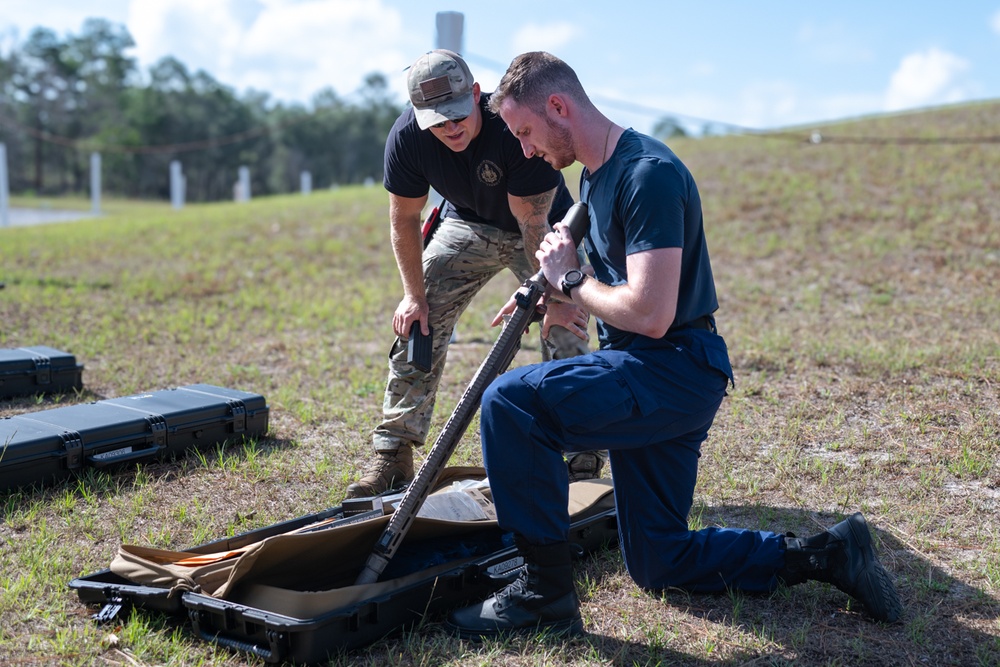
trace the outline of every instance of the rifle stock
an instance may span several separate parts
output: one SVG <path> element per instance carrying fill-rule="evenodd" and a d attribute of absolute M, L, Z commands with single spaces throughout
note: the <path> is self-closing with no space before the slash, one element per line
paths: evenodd
<path fill-rule="evenodd" d="M 479 407 L 482 396 L 489 384 L 508 368 L 520 346 L 521 336 L 537 315 L 537 305 L 547 286 L 543 273 L 539 271 L 521 285 L 527 290 L 516 294 L 517 308 L 505 324 L 498 338 L 462 396 L 389 521 L 356 581 L 356 585 L 376 582 L 395 553 L 424 502 L 447 463 Z M 578 202 L 570 208 L 563 220 L 569 227 L 574 243 L 579 244 L 590 225 L 586 203 Z"/>

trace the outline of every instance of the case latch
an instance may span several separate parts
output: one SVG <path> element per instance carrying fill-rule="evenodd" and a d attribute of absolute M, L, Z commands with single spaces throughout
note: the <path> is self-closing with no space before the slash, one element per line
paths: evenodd
<path fill-rule="evenodd" d="M 119 595 L 114 595 L 107 598 L 107 601 L 101 609 L 97 613 L 93 614 L 91 618 L 99 624 L 106 624 L 112 622 L 120 616 L 127 616 L 131 608 L 131 603 Z"/>
<path fill-rule="evenodd" d="M 63 443 L 63 447 L 66 453 L 66 465 L 68 469 L 73 470 L 81 467 L 83 463 L 84 446 L 81 435 L 76 432 L 64 432 L 61 436 Z"/>
<path fill-rule="evenodd" d="M 232 429 L 232 433 L 243 433 L 246 429 L 246 410 L 245 405 L 242 401 L 234 400 L 229 402 L 232 416 L 233 416 Z"/>
<path fill-rule="evenodd" d="M 40 385 L 47 385 L 51 383 L 51 362 L 50 358 L 42 355 L 33 357 L 35 371 L 36 383 Z"/>
<path fill-rule="evenodd" d="M 147 418 L 150 434 L 149 439 L 151 445 L 159 447 L 166 447 L 167 433 L 167 425 L 165 417 L 161 415 L 151 415 Z"/>

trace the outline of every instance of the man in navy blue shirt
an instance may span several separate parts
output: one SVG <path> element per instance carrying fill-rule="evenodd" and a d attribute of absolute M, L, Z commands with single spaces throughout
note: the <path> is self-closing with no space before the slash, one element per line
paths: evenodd
<path fill-rule="evenodd" d="M 583 630 L 570 559 L 567 472 L 562 462 L 565 452 L 607 448 L 613 478 L 621 547 L 628 573 L 644 589 L 678 588 L 694 592 L 769 592 L 783 580 L 788 585 L 814 579 L 829 582 L 858 600 L 877 621 L 896 621 L 902 608 L 890 577 L 878 562 L 865 519 L 857 513 L 827 531 L 808 538 L 737 528 L 689 530 L 687 517 L 693 501 L 700 450 L 733 377 L 726 344 L 718 334 L 714 315 L 718 304 L 705 235 L 699 191 L 689 170 L 664 143 L 614 124 L 594 107 L 570 66 L 548 53 L 534 52 L 516 57 L 490 101 L 529 156 L 541 157 L 557 169 L 582 161 L 581 200 L 587 203 L 591 225 L 585 242 L 594 277 L 581 272 L 571 239 L 563 223 L 544 238 L 537 254 L 550 287 L 545 300 L 567 299 L 593 313 L 598 323 L 600 350 L 589 354 L 511 370 L 492 382 L 482 399 L 481 426 L 483 453 L 500 527 L 511 532 L 526 562 L 520 578 L 484 602 L 452 613 L 448 623 L 464 637 L 477 637 L 517 631 L 575 633 Z M 513 311 L 513 300 L 500 313 Z"/>
<path fill-rule="evenodd" d="M 385 147 L 384 186 L 389 191 L 392 245 L 405 293 L 393 316 L 393 330 L 397 337 L 389 356 L 389 375 L 383 403 L 383 421 L 373 432 L 374 458 L 360 480 L 347 487 L 347 498 L 374 495 L 414 478 L 412 448 L 425 442 L 454 324 L 479 290 L 500 271 L 507 267 L 522 281 L 539 270 L 535 254 L 543 237 L 574 203 L 560 172 L 539 158 L 526 157 L 501 119 L 487 109 L 489 95 L 482 92 L 464 60 L 454 52 L 441 49 L 424 54 L 408 70 L 410 106 L 395 122 Z M 542 323 L 543 355 L 558 359 L 588 352 L 587 311 L 570 303 L 552 305 Z M 407 362 L 407 341 L 412 323 L 418 323 L 424 335 L 432 334 L 431 370 L 424 372 Z M 425 249 L 421 235 L 421 216 L 431 187 L 445 199 L 442 221 Z M 598 452 L 581 452 L 566 459 L 571 475 L 580 479 L 599 476 L 603 457 Z"/>

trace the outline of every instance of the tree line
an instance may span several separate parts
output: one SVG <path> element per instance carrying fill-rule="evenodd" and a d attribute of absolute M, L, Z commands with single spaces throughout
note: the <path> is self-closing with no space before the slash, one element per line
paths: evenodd
<path fill-rule="evenodd" d="M 86 193 L 89 186 L 89 155 L 96 151 L 102 155 L 102 190 L 125 197 L 169 198 L 169 165 L 172 160 L 182 161 L 187 201 L 207 201 L 231 198 L 239 166 L 249 167 L 254 195 L 297 191 L 301 172 L 309 171 L 317 188 L 381 178 L 384 141 L 402 107 L 392 101 L 384 75 L 369 74 L 356 99 L 348 101 L 329 88 L 316 93 L 310 105 L 274 103 L 267 93 L 251 91 L 241 96 L 203 71 L 191 72 L 177 57 L 162 58 L 143 77 L 129 51 L 135 43 L 125 27 L 100 19 L 87 19 L 80 34 L 59 38 L 50 28 L 35 28 L 23 44 L 0 56 L 0 141 L 6 145 L 11 193 L 47 194 Z"/>

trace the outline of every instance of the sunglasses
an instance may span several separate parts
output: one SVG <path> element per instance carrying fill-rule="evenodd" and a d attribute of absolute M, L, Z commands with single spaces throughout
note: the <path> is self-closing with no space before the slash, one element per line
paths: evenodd
<path fill-rule="evenodd" d="M 430 128 L 437 129 L 443 129 L 448 121 L 442 121 L 444 122 L 437 123 L 430 126 Z M 452 120 L 450 121 L 456 124 L 459 124 L 465 121 L 469 116 L 466 116 Z"/>

